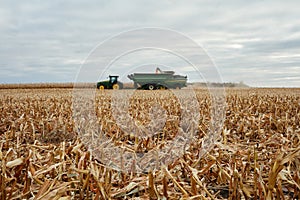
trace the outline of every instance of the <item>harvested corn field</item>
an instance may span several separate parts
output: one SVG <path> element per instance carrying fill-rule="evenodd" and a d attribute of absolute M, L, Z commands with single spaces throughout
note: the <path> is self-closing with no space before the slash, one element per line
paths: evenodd
<path fill-rule="evenodd" d="M 199 124 L 195 138 L 183 155 L 159 170 L 151 170 L 146 173 L 122 172 L 109 167 L 99 159 L 99 155 L 89 151 L 94 144 L 88 145 L 74 121 L 72 109 L 72 89 L 1 89 L 0 105 L 0 199 L 189 199 L 300 199 L 300 89 L 226 89 L 226 115 L 223 128 L 212 149 L 203 156 L 199 156 L 203 141 L 203 137 L 208 133 L 210 116 L 210 97 L 206 90 L 200 89 L 195 91 L 199 104 Z M 169 91 L 135 91 L 130 100 L 131 104 L 130 113 L 141 125 L 146 126 L 151 122 L 151 108 L 157 103 L 166 110 L 166 123 L 157 125 L 162 128 L 154 135 L 147 137 L 132 134 L 117 126 L 111 110 L 112 91 L 96 91 L 95 110 L 101 131 L 116 145 L 136 154 L 149 151 L 158 146 L 163 149 L 165 141 L 171 141 L 176 135 L 179 128 L 181 112 L 179 102 Z M 86 129 L 87 134 L 96 141 L 100 134 L 93 134 Z M 82 123 L 87 126 L 89 120 L 88 116 L 82 116 Z M 183 96 L 187 90 L 180 90 Z"/>

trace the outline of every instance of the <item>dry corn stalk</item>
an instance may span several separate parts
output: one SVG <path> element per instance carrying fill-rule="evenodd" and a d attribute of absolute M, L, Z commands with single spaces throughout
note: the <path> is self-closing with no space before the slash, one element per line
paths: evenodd
<path fill-rule="evenodd" d="M 210 107 L 210 98 L 206 90 L 200 89 L 195 91 L 200 105 L 199 134 L 181 159 L 171 163 L 164 170 L 153 172 L 149 174 L 124 174 L 109 168 L 103 163 L 88 152 L 88 148 L 78 137 L 79 130 L 74 125 L 72 114 L 72 89 L 47 89 L 0 89 L 0 199 L 71 199 L 93 199 L 134 198 L 147 199 L 151 198 L 186 199 L 226 199 L 233 198 L 232 190 L 237 189 L 235 195 L 247 198 L 276 198 L 295 199 L 300 198 L 300 175 L 299 171 L 300 163 L 299 153 L 300 139 L 300 89 L 228 89 L 226 119 L 222 133 L 222 139 L 206 156 L 199 158 L 199 150 L 202 146 L 201 140 L 209 128 Z M 125 133 L 115 124 L 110 109 L 111 91 L 98 92 L 96 96 L 98 119 L 105 134 L 125 149 L 138 153 L 150 150 L 157 146 L 163 148 L 164 143 L 173 139 L 178 127 L 180 112 L 179 106 L 175 99 L 170 98 L 170 94 L 160 91 L 149 92 L 137 91 L 131 99 L 132 105 L 130 112 L 140 123 L 145 125 L 150 121 L 148 113 L 156 96 L 162 97 L 158 103 L 167 110 L 167 121 L 162 131 L 152 137 L 146 138 L 137 138 L 131 133 Z M 99 134 L 88 130 L 84 133 L 95 139 Z M 89 118 L 82 118 L 82 125 L 88 126 Z M 230 185 L 232 175 L 235 183 Z M 255 152 L 251 149 L 255 146 Z"/>

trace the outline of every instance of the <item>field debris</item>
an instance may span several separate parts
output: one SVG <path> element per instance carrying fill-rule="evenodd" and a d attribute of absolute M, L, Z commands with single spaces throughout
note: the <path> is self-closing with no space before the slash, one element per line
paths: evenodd
<path fill-rule="evenodd" d="M 151 171 L 147 173 L 125 173 L 107 167 L 97 158 L 93 154 L 78 135 L 78 131 L 74 127 L 74 123 L 72 115 L 72 89 L 2 89 L 0 99 L 0 199 L 144 199 L 296 199 L 300 199 L 300 89 L 226 89 L 226 117 L 220 138 L 212 150 L 199 159 L 198 150 L 201 146 L 201 137 L 207 132 L 209 125 L 209 97 L 206 90 L 200 89 L 196 91 L 200 107 L 199 140 L 195 140 L 183 156 L 166 166 L 162 166 L 161 170 Z M 98 112 L 107 114 L 99 116 L 104 131 L 116 144 L 135 152 L 149 151 L 157 145 L 163 146 L 165 141 L 170 140 L 174 137 L 179 121 L 176 100 L 163 98 L 164 91 L 137 91 L 131 102 L 138 102 L 144 110 L 133 107 L 131 113 L 144 125 L 150 122 L 148 113 L 150 106 L 138 95 L 149 95 L 144 98 L 152 99 L 151 92 L 162 96 L 161 105 L 167 109 L 168 121 L 162 131 L 148 138 L 138 138 L 131 134 L 126 134 L 113 125 L 111 113 L 109 113 L 110 91 L 97 91 Z"/>

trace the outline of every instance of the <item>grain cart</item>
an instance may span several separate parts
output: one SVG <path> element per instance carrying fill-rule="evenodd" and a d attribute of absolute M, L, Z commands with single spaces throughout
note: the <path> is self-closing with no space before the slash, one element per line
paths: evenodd
<path fill-rule="evenodd" d="M 140 89 L 150 90 L 161 89 L 169 89 L 167 88 L 174 89 L 181 89 L 182 87 L 186 87 L 187 80 L 187 76 L 177 75 L 176 76 L 174 71 L 163 71 L 158 68 L 157 68 L 155 73 L 135 73 L 128 75 L 128 78 L 134 82 L 134 87 Z"/>
<path fill-rule="evenodd" d="M 97 83 L 97 89 L 103 90 L 106 89 L 122 89 L 123 87 L 123 83 L 118 81 L 118 77 L 120 76 L 111 76 L 110 74 L 109 79 L 109 80 L 98 82 Z"/>

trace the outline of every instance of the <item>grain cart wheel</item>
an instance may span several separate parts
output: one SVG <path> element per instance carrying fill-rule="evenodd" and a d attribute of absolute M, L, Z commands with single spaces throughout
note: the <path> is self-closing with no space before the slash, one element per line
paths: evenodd
<path fill-rule="evenodd" d="M 114 90 L 118 90 L 119 89 L 119 85 L 118 84 L 114 84 L 113 87 Z"/>
<path fill-rule="evenodd" d="M 104 90 L 106 88 L 102 85 L 100 85 L 99 88 L 99 90 Z"/>
<path fill-rule="evenodd" d="M 165 90 L 167 88 L 163 86 L 160 86 L 159 89 L 161 90 Z"/>
<path fill-rule="evenodd" d="M 154 90 L 154 86 L 150 84 L 148 87 L 149 90 Z"/>

